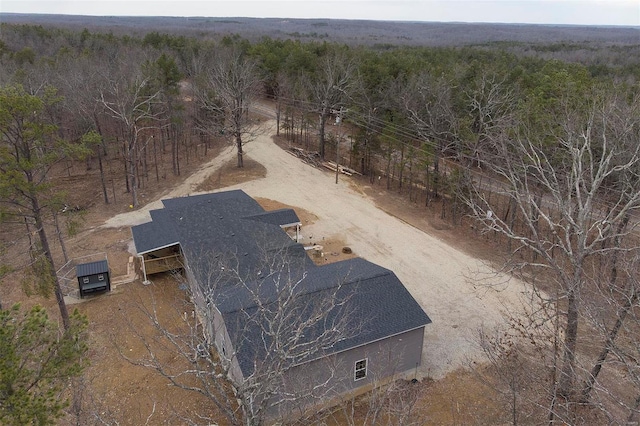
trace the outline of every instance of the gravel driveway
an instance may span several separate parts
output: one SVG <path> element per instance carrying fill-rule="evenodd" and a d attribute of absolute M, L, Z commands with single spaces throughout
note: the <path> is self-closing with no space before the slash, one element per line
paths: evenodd
<path fill-rule="evenodd" d="M 417 376 L 437 379 L 481 356 L 480 349 L 475 342 L 476 331 L 482 326 L 491 327 L 504 321 L 502 313 L 507 309 L 513 311 L 520 303 L 520 297 L 525 290 L 524 285 L 515 279 L 508 280 L 480 261 L 450 246 L 436 238 L 378 209 L 373 201 L 350 185 L 347 177 L 340 176 L 340 181 L 336 186 L 334 174 L 311 167 L 278 147 L 271 139 L 275 123 L 269 121 L 264 134 L 245 146 L 246 155 L 264 166 L 268 172 L 265 178 L 226 188 L 243 190 L 253 197 L 267 198 L 304 209 L 318 216 L 314 224 L 302 228 L 303 235 L 319 242 L 325 239 L 340 238 L 360 256 L 394 271 L 434 322 L 426 327 L 422 364 Z M 184 183 L 163 196 L 165 198 L 193 194 L 199 183 L 236 155 L 234 149 L 230 147 L 187 179 Z M 148 210 L 162 207 L 157 200 L 139 210 L 118 215 L 106 222 L 105 227 L 129 226 L 149 221 Z"/>

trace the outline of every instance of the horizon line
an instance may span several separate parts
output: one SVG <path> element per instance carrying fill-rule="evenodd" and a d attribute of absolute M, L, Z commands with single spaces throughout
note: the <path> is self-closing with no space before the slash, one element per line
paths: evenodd
<path fill-rule="evenodd" d="M 522 25 L 556 27 L 585 27 L 608 28 L 623 28 L 640 30 L 640 25 L 610 24 L 587 24 L 565 23 L 544 23 L 522 22 L 480 21 L 426 21 L 394 19 L 348 18 L 336 18 L 320 17 L 316 18 L 286 17 L 262 17 L 240 16 L 214 16 L 196 15 L 190 16 L 168 15 L 97 15 L 39 12 L 4 12 L 0 11 L 0 16 L 5 15 L 36 16 L 59 16 L 79 18 L 143 18 L 196 19 L 244 19 L 267 20 L 288 20 L 309 21 L 313 20 L 336 21 L 381 22 L 416 24 L 453 24 L 476 25 Z"/>

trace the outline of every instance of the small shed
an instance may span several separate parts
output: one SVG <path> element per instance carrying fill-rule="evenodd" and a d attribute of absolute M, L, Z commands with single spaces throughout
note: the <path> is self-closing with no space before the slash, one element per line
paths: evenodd
<path fill-rule="evenodd" d="M 82 299 L 85 295 L 96 292 L 109 291 L 111 290 L 109 268 L 107 260 L 102 260 L 76 265 L 76 275 L 78 280 L 80 296 Z"/>

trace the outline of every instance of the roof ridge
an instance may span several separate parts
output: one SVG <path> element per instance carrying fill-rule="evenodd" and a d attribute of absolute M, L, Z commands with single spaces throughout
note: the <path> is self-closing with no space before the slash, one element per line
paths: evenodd
<path fill-rule="evenodd" d="M 344 262 L 351 260 L 362 260 L 381 269 L 375 273 L 365 275 L 349 280 L 345 280 L 349 275 L 339 282 L 332 285 L 319 286 L 309 291 L 301 291 L 295 294 L 295 297 L 307 296 L 322 292 L 332 288 L 336 288 L 343 287 L 385 276 L 392 275 L 396 276 L 394 272 L 390 270 L 371 263 L 362 258 L 346 259 Z M 224 310 L 224 313 L 231 313 L 238 312 L 244 309 L 249 309 L 257 306 L 256 297 L 251 297 L 251 304 L 245 305 L 241 303 L 235 304 L 232 310 Z M 260 298 L 262 306 L 268 306 L 276 303 L 279 299 L 279 290 L 274 297 Z M 248 294 L 254 295 L 248 288 L 253 283 L 259 281 L 263 281 L 274 274 L 254 280 L 244 286 L 243 290 L 247 290 Z M 324 265 L 316 268 L 312 268 L 312 271 L 318 271 L 328 265 Z M 308 275 L 301 279 L 309 279 Z M 310 271 L 306 270 L 302 274 Z M 308 289 L 308 287 L 303 288 Z"/>

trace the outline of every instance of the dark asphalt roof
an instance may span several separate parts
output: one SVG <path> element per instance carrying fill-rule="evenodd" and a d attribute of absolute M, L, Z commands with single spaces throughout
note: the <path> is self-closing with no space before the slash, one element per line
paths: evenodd
<path fill-rule="evenodd" d="M 255 361 L 269 362 L 270 354 L 275 353 L 276 342 L 266 330 L 278 327 L 278 341 L 296 341 L 288 348 L 294 348 L 289 355 L 292 363 L 301 363 L 358 346 L 430 324 L 430 319 L 393 272 L 360 258 L 335 263 L 308 268 L 305 277 L 280 271 L 256 283 L 225 290 L 226 298 L 217 305 L 222 312 L 231 340 L 240 343 L 237 347 L 237 359 L 245 377 L 254 373 Z M 301 328 L 300 323 L 291 328 L 279 323 L 293 318 L 305 325 Z M 315 317 L 322 319 L 316 322 L 308 320 Z M 309 353 L 311 347 L 321 348 Z"/>
<path fill-rule="evenodd" d="M 178 237 L 172 224 L 166 222 L 165 217 L 156 217 L 153 221 L 132 227 L 132 232 L 135 246 L 137 254 L 142 254 L 179 243 Z"/>
<path fill-rule="evenodd" d="M 297 318 L 314 318 L 316 313 L 321 312 L 322 322 L 306 322 L 304 333 L 296 336 L 302 348 L 316 338 L 339 329 L 353 332 L 327 339 L 321 353 L 304 351 L 290 358 L 291 363 L 305 362 L 319 356 L 337 352 L 426 325 L 431 321 L 393 272 L 363 259 L 353 259 L 317 267 L 309 258 L 302 245 L 293 241 L 279 226 L 299 222 L 297 215 L 289 208 L 266 213 L 258 203 L 241 190 L 225 192 L 163 200 L 165 208 L 151 211 L 152 222 L 132 227 L 137 253 L 143 253 L 179 242 L 184 255 L 186 266 L 191 270 L 205 297 L 214 303 L 223 316 L 230 337 L 235 346 L 238 360 L 245 377 L 253 373 L 256 358 L 268 362 L 273 340 L 265 331 L 277 313 L 295 314 Z"/>
<path fill-rule="evenodd" d="M 279 227 L 299 218 L 292 209 L 282 209 L 267 213 L 256 201 L 241 190 L 235 190 L 162 200 L 165 208 L 151 211 L 151 222 L 131 227 L 137 253 L 141 254 L 179 243 L 185 256 L 185 261 L 195 274 L 202 285 L 210 280 L 214 269 L 230 263 L 237 264 L 234 269 L 244 276 L 257 269 L 264 263 L 265 254 L 270 253 L 270 257 L 279 251 L 286 250 L 290 254 L 303 248 L 293 249 L 289 246 L 299 246 Z"/>
<path fill-rule="evenodd" d="M 249 276 L 263 265 L 266 257 L 274 257 L 278 252 L 285 251 L 290 254 L 290 246 L 298 246 L 303 251 L 302 247 L 291 239 L 278 225 L 246 219 L 231 213 L 238 210 L 237 199 L 225 202 L 224 212 L 208 204 L 200 204 L 177 210 L 167 212 L 171 217 L 179 235 L 182 249 L 185 254 L 187 264 L 196 275 L 201 284 L 212 276 L 211 269 L 233 264 L 234 271 L 241 277 Z"/>
<path fill-rule="evenodd" d="M 279 226 L 300 223 L 300 220 L 294 210 L 290 209 L 280 209 L 278 210 L 270 211 L 250 216 L 246 216 L 247 219 L 259 221 L 267 223 L 275 224 Z"/>
<path fill-rule="evenodd" d="M 102 260 L 81 264 L 76 265 L 76 276 L 79 277 L 94 275 L 109 272 L 109 269 L 107 260 Z"/>
<path fill-rule="evenodd" d="M 236 201 L 240 203 L 236 206 L 240 209 L 234 213 L 240 216 L 262 213 L 265 212 L 260 205 L 252 198 L 242 190 L 232 190 L 229 191 L 201 194 L 196 195 L 162 200 L 163 204 L 166 208 L 181 208 L 203 203 L 212 203 L 223 204 L 229 201 Z"/>
<path fill-rule="evenodd" d="M 188 237 L 178 229 L 186 229 L 188 234 L 201 233 L 203 238 L 219 236 L 219 223 L 215 223 L 214 218 L 227 219 L 264 213 L 264 211 L 256 201 L 241 190 L 234 190 L 217 193 L 212 193 L 162 200 L 165 208 L 150 211 L 152 222 L 132 227 L 132 231 L 137 253 L 140 254 L 177 243 L 185 244 Z M 189 222 L 189 227 L 180 226 L 183 221 Z"/>

